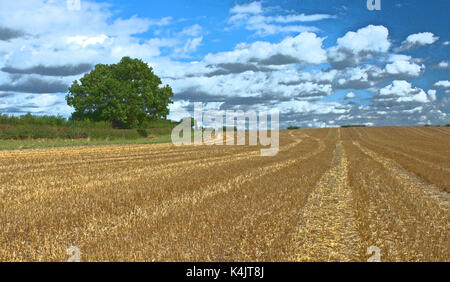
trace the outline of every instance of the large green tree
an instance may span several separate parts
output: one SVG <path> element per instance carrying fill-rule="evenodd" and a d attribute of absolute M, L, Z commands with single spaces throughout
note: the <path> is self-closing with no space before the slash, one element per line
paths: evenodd
<path fill-rule="evenodd" d="M 159 77 L 154 74 L 152 68 L 141 60 L 128 57 L 124 57 L 118 64 L 107 65 L 103 64 L 98 64 L 90 73 L 86 74 L 79 81 L 74 81 L 66 98 L 68 105 L 74 107 L 75 111 L 72 115 L 72 119 L 89 119 L 95 121 L 110 121 L 115 126 L 131 128 L 140 126 L 147 119 L 157 119 L 166 118 L 169 113 L 168 105 L 172 102 L 170 98 L 174 96 L 172 90 L 168 85 L 161 87 L 161 81 Z"/>

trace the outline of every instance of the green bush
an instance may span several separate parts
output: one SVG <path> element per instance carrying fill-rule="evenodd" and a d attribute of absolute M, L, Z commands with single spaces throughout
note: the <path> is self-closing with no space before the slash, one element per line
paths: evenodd
<path fill-rule="evenodd" d="M 343 128 L 354 127 L 366 127 L 366 125 L 342 125 L 341 127 Z"/>
<path fill-rule="evenodd" d="M 148 136 L 148 134 L 146 130 L 144 129 L 137 129 L 138 134 L 142 137 L 143 137 L 147 138 Z"/>
<path fill-rule="evenodd" d="M 86 138 L 104 140 L 130 139 L 131 140 L 149 136 L 149 134 L 156 135 L 169 135 L 177 123 L 167 120 L 157 120 L 147 121 L 144 127 L 137 129 L 116 129 L 112 127 L 111 123 L 102 121 L 98 122 L 94 122 L 89 120 L 68 120 L 59 116 L 34 116 L 30 114 L 19 116 L 10 116 L 0 114 L 0 139 L 13 139 L 17 140 L 30 139 L 77 139 Z"/>

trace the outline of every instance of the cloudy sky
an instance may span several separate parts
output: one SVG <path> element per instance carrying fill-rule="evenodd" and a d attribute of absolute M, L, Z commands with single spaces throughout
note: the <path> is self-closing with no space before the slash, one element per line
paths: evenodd
<path fill-rule="evenodd" d="M 178 119 L 177 111 L 192 108 L 193 102 L 203 102 L 206 109 L 235 110 L 262 110 L 279 109 L 281 126 L 296 125 L 304 127 L 320 127 L 347 124 L 395 125 L 442 124 L 450 123 L 450 17 L 450 0 L 381 0 L 381 11 L 368 11 L 365 0 L 318 0 L 264 1 L 224 0 L 220 1 L 200 0 L 117 0 L 93 1 L 81 0 L 81 9 L 76 9 L 76 5 L 67 5 L 67 0 L 0 0 L 0 113 L 17 115 L 27 113 L 70 116 L 72 109 L 67 106 L 64 98 L 69 85 L 89 71 L 98 63 L 116 63 L 124 56 L 140 58 L 153 67 L 155 73 L 173 88 L 175 94 L 170 118 Z"/>

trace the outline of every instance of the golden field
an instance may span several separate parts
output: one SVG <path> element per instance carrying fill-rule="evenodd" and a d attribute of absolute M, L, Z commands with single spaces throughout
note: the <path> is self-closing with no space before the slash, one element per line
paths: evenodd
<path fill-rule="evenodd" d="M 450 128 L 395 127 L 320 129 L 280 131 L 280 152 L 275 157 L 262 157 L 258 146 L 175 146 L 171 144 L 93 146 L 7 151 L 0 151 L 0 261 L 68 261 L 67 249 L 72 246 L 79 248 L 82 261 L 366 261 L 373 255 L 366 250 L 373 245 L 380 250 L 381 261 L 450 261 Z"/>

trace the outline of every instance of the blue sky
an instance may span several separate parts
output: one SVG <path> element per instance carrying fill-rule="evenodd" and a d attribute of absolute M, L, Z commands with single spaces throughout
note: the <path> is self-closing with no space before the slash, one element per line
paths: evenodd
<path fill-rule="evenodd" d="M 133 1 L 80 1 L 81 9 L 70 9 L 65 0 L 39 0 L 17 1 L 0 0 L 0 112 L 17 115 L 26 113 L 71 115 L 72 109 L 66 105 L 64 98 L 67 87 L 99 63 L 116 63 L 124 56 L 140 58 L 149 64 L 165 83 L 171 85 L 175 93 L 170 118 L 179 119 L 179 112 L 191 109 L 193 102 L 202 101 L 207 109 L 228 110 L 236 109 L 249 110 L 279 109 L 282 126 L 322 127 L 353 123 L 363 123 L 369 125 L 410 125 L 450 123 L 450 22 L 449 17 L 450 1 L 381 0 L 381 10 L 367 10 L 366 0 L 216 1 L 199 0 Z"/>

